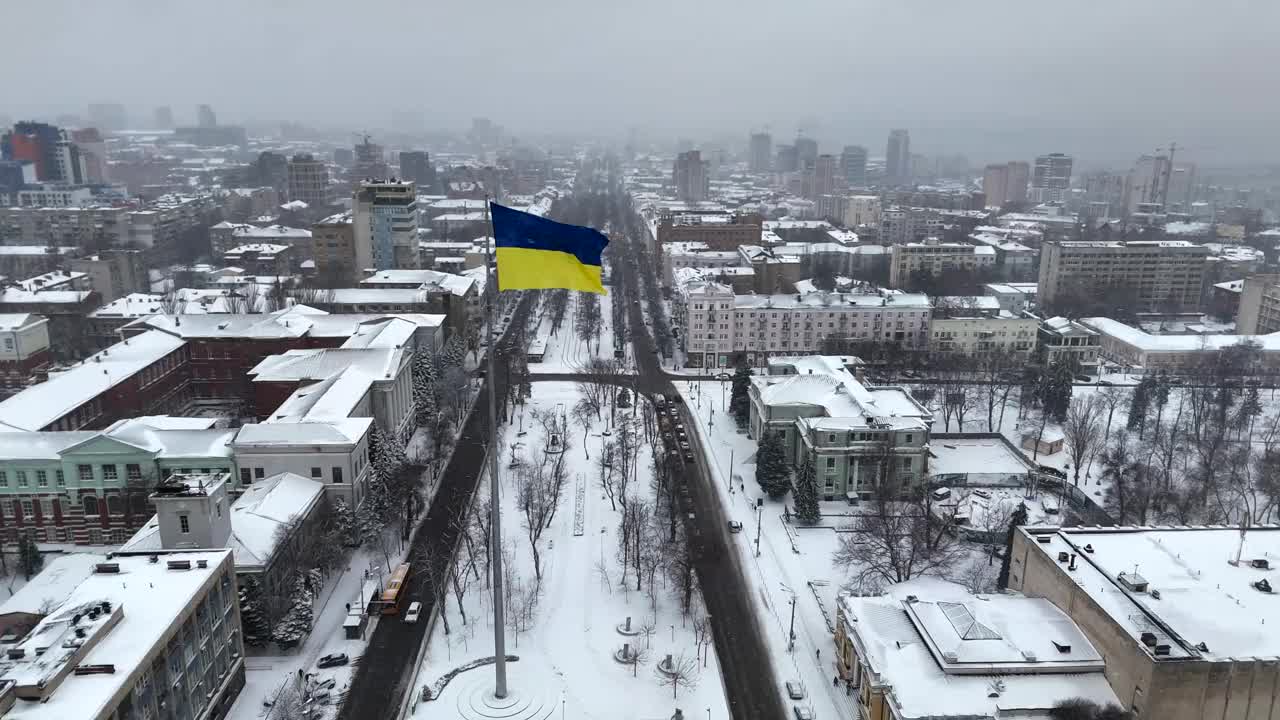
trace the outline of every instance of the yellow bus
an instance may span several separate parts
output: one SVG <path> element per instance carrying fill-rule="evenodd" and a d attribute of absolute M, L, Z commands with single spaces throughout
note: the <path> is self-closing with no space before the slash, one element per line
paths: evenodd
<path fill-rule="evenodd" d="M 407 591 L 407 585 L 411 566 L 407 563 L 403 563 L 394 570 L 389 578 L 381 596 L 381 613 L 385 615 L 399 614 L 403 596 Z"/>

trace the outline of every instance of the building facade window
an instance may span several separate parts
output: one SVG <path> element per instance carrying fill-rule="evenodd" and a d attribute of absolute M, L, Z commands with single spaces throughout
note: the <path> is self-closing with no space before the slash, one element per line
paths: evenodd
<path fill-rule="evenodd" d="M 251 478 L 250 469 L 246 468 L 241 468 L 239 471 L 240 480 L 243 485 L 247 485 L 251 483 Z"/>
<path fill-rule="evenodd" d="M 89 516 L 98 514 L 98 501 L 95 495 L 87 495 L 82 498 L 82 506 L 84 515 Z"/>
<path fill-rule="evenodd" d="M 28 487 L 29 481 L 28 483 L 27 471 L 19 470 L 15 472 L 17 484 L 18 487 Z"/>
<path fill-rule="evenodd" d="M 179 515 L 180 532 L 184 534 L 189 534 L 190 530 L 189 516 L 185 515 Z"/>
<path fill-rule="evenodd" d="M 118 479 L 117 466 L 113 464 L 102 464 L 103 479 L 109 481 L 114 481 Z"/>
<path fill-rule="evenodd" d="M 254 479 L 264 479 L 264 468 L 260 467 L 254 467 Z"/>
<path fill-rule="evenodd" d="M 37 470 L 36 473 L 37 486 L 43 488 L 48 487 L 48 478 L 47 471 L 43 470 Z"/>
<path fill-rule="evenodd" d="M 65 487 L 66 483 L 64 470 L 58 468 L 55 472 L 55 478 L 57 487 Z"/>
<path fill-rule="evenodd" d="M 343 483 L 343 471 L 342 467 L 338 466 L 332 466 L 332 483 Z"/>
<path fill-rule="evenodd" d="M 9 484 L 8 479 L 8 475 L 6 471 L 0 471 L 0 487 L 8 487 Z"/>
<path fill-rule="evenodd" d="M 81 464 L 77 466 L 78 478 L 81 482 L 92 482 L 94 478 L 92 466 L 87 464 Z"/>
<path fill-rule="evenodd" d="M 126 464 L 126 477 L 130 480 L 138 480 L 142 478 L 142 472 L 139 464 Z"/>

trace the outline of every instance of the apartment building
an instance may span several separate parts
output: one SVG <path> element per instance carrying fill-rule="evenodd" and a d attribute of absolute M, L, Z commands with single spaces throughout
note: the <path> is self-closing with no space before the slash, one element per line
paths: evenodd
<path fill-rule="evenodd" d="M 243 269 L 247 275 L 276 277 L 289 275 L 294 259 L 294 249 L 287 245 L 268 243 L 251 243 L 234 247 L 223 254 L 223 261 L 228 265 Z"/>
<path fill-rule="evenodd" d="M 688 365 L 692 367 L 729 367 L 743 360 L 753 366 L 764 366 L 770 356 L 817 353 L 827 338 L 899 345 L 906 348 L 923 349 L 928 345 L 931 304 L 925 295 L 874 293 L 811 293 L 803 295 L 735 295 L 728 285 L 704 282 L 687 284 L 673 305 Z"/>
<path fill-rule="evenodd" d="M 33 373 L 45 369 L 51 358 L 48 321 L 41 316 L 28 313 L 0 314 L 0 395 L 6 396 L 19 390 L 34 381 Z"/>
<path fill-rule="evenodd" d="M 798 466 L 807 460 L 815 470 L 820 492 L 825 500 L 869 498 L 877 485 L 885 481 L 900 487 L 911 487 L 925 477 L 932 415 L 901 387 L 867 387 L 846 366 L 862 362 L 855 358 L 828 356 L 793 356 L 770 358 L 766 374 L 751 377 L 748 433 L 758 441 L 768 433 L 780 433 L 788 461 Z"/>
<path fill-rule="evenodd" d="M 890 268 L 889 285 L 895 289 L 910 285 L 914 274 L 919 273 L 937 275 L 949 270 L 961 270 L 975 272 L 992 271 L 996 264 L 996 249 L 984 244 L 974 245 L 959 243 L 925 242 L 921 243 L 911 242 L 903 244 L 897 244 L 890 247 Z"/>
<path fill-rule="evenodd" d="M 930 327 L 930 351 L 974 355 L 1000 352 L 1023 358 L 1030 358 L 1036 349 L 1039 320 L 1033 316 L 1010 312 L 1002 308 L 998 298 L 989 296 L 935 298 Z"/>
<path fill-rule="evenodd" d="M 357 268 L 372 267 L 381 270 L 397 268 L 419 268 L 418 237 L 419 222 L 415 183 L 411 181 L 392 181 L 371 180 L 362 182 L 355 192 L 353 216 L 353 225 Z"/>
<path fill-rule="evenodd" d="M 135 555 L 118 554 L 100 564 L 71 591 L 40 612 L 35 626 L 12 645 L 0 663 L 0 707 L 7 707 L 6 716 L 34 720 L 112 720 L 125 717 L 203 720 L 226 717 L 245 682 L 243 637 L 232 551 L 164 552 Z"/>
<path fill-rule="evenodd" d="M 1280 275 L 1272 274 L 1258 274 L 1245 278 L 1240 288 L 1236 321 L 1236 332 L 1246 335 L 1263 335 L 1280 332 Z"/>
<path fill-rule="evenodd" d="M 88 286 L 97 293 L 103 303 L 108 303 L 131 293 L 149 291 L 150 285 L 147 269 L 143 263 L 141 252 L 134 250 L 112 249 L 93 255 L 72 259 L 67 263 L 70 271 L 83 273 L 88 276 Z"/>
<path fill-rule="evenodd" d="M 231 223 L 223 221 L 210 228 L 211 250 L 215 256 L 221 256 L 242 245 L 265 244 L 287 245 L 293 248 L 295 256 L 302 260 L 312 258 L 315 253 L 313 231 L 302 228 L 295 228 L 280 224 L 272 224 L 265 227 L 246 223 Z"/>
<path fill-rule="evenodd" d="M 1182 312 L 1199 309 L 1208 254 L 1204 246 L 1178 240 L 1155 241 L 1065 241 L 1047 242 L 1042 246 L 1039 276 L 1039 298 L 1043 304 L 1052 304 L 1060 298 L 1073 295 L 1100 296 L 1109 290 L 1118 289 L 1132 293 L 1139 312 L 1168 311 L 1172 306 Z"/>
<path fill-rule="evenodd" d="M 938 210 L 930 208 L 908 207 L 895 206 L 883 209 L 880 214 L 879 237 L 881 244 L 897 244 L 921 241 L 929 237 L 938 237 L 943 234 L 944 219 Z"/>
<path fill-rule="evenodd" d="M 988 206 L 1001 207 L 1011 203 L 1024 203 L 1027 199 L 1027 189 L 1030 176 L 1030 167 L 1028 163 L 1019 161 L 1011 161 L 1007 163 L 988 165 L 984 170 L 982 189 Z"/>
<path fill-rule="evenodd" d="M 293 155 L 288 164 L 287 177 L 289 201 L 303 201 L 311 208 L 323 210 L 331 203 L 328 169 L 323 160 L 307 153 Z"/>
<path fill-rule="evenodd" d="M 760 216 L 752 214 L 740 215 L 714 214 L 669 214 L 659 218 L 656 230 L 656 253 L 662 254 L 668 244 L 698 242 L 714 250 L 736 250 L 743 245 L 762 245 L 763 220 Z"/>
<path fill-rule="evenodd" d="M 316 265 L 317 277 L 327 284 L 343 284 L 356 281 L 363 276 L 363 270 L 371 266 L 360 262 L 357 258 L 353 213 L 348 211 L 326 217 L 312 226 L 313 244 L 313 259 Z"/>
<path fill-rule="evenodd" d="M 1170 720 L 1234 717 L 1267 717 L 1280 701 L 1280 636 L 1275 627 L 1275 596 L 1267 580 L 1280 554 L 1280 528 L 1265 525 L 1251 528 L 1185 527 L 1059 528 L 1055 529 L 1024 527 L 1015 532 L 1010 559 L 1009 588 L 1034 598 L 1046 598 L 1073 620 L 1106 659 L 1105 675 L 1121 705 L 1137 717 Z"/>
<path fill-rule="evenodd" d="M 881 223 L 881 202 L 879 196 L 869 195 L 852 195 L 845 198 L 843 221 L 844 227 L 855 228 L 862 226 L 868 226 L 879 228 Z"/>
<path fill-rule="evenodd" d="M 123 207 L 0 207 L 0 239 L 15 245 L 56 246 L 93 247 L 95 243 L 115 245 L 130 239 L 130 211 Z M 1 270 L 6 275 L 29 273 L 11 273 Z"/>
<path fill-rule="evenodd" d="M 38 314 L 49 320 L 50 347 L 55 358 L 62 361 L 72 361 L 84 356 L 91 348 L 85 333 L 87 314 L 101 304 L 97 293 L 90 290 L 28 288 L 13 286 L 0 289 L 0 314 Z"/>

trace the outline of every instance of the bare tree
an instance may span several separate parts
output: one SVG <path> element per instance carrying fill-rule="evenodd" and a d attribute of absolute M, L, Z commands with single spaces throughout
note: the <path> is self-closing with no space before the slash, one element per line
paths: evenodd
<path fill-rule="evenodd" d="M 658 663 L 655 669 L 655 674 L 661 686 L 670 686 L 673 690 L 673 699 L 678 698 L 678 690 L 682 688 L 689 689 L 696 686 L 699 678 L 698 663 L 696 659 L 687 657 L 683 653 L 673 656 L 668 656 Z"/>
<path fill-rule="evenodd" d="M 541 538 L 555 509 L 558 494 L 555 488 L 556 481 L 553 463 L 543 459 L 540 463 L 533 458 L 528 458 L 516 471 L 518 507 L 523 514 L 525 528 L 534 565 L 536 582 L 540 588 L 541 577 Z"/>
<path fill-rule="evenodd" d="M 917 576 L 931 574 L 944 576 L 965 556 L 965 551 L 953 535 L 954 513 L 940 518 L 931 518 L 927 491 L 922 493 L 923 498 L 914 502 L 902 502 L 897 499 L 896 484 L 882 478 L 876 486 L 870 503 L 864 505 L 864 512 L 855 519 L 853 533 L 843 533 L 833 557 L 833 563 L 838 567 L 853 574 L 851 579 L 859 586 L 866 586 L 870 579 L 891 583 L 903 582 Z"/>
<path fill-rule="evenodd" d="M 617 447 L 615 442 L 611 441 L 605 443 L 602 447 L 601 453 L 597 456 L 596 462 L 599 472 L 599 482 L 611 504 L 611 510 L 617 510 L 615 499 L 616 495 L 615 481 L 616 471 L 614 467 L 614 458 L 617 454 Z"/>
<path fill-rule="evenodd" d="M 1132 391 L 1120 386 L 1113 385 L 1102 388 L 1096 395 L 1101 408 L 1106 410 L 1106 416 L 1102 439 L 1102 443 L 1104 447 L 1108 445 L 1110 440 L 1110 433 L 1113 417 L 1116 410 L 1127 405 L 1131 397 Z"/>
<path fill-rule="evenodd" d="M 1092 396 L 1076 399 L 1070 402 L 1063 426 L 1064 443 L 1074 465 L 1073 482 L 1078 488 L 1082 466 L 1090 461 L 1096 452 L 1101 438 L 1101 424 L 1099 420 L 1101 409 L 1099 402 Z"/>

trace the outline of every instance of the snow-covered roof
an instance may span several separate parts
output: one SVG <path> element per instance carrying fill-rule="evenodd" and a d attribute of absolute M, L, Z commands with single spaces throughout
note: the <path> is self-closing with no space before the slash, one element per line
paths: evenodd
<path fill-rule="evenodd" d="M 360 348 L 316 348 L 296 349 L 265 358 L 248 372 L 256 382 L 274 382 L 304 380 L 319 380 L 348 369 L 356 369 L 375 379 L 389 379 L 398 372 L 403 356 L 402 349 L 375 347 Z"/>
<path fill-rule="evenodd" d="M 4 717 L 25 720 L 61 720 L 105 715 L 113 701 L 132 686 L 139 666 L 191 608 L 213 578 L 223 571 L 231 553 L 226 550 L 202 552 L 181 552 L 153 564 L 147 556 L 116 556 L 110 561 L 119 565 L 120 573 L 91 573 L 70 594 L 66 601 L 35 628 L 25 641 L 50 649 L 38 656 L 31 647 L 22 660 L 0 660 L 0 678 L 29 680 L 48 679 L 43 702 L 17 701 Z M 62 645 L 72 630 L 71 621 L 75 614 L 83 615 L 79 625 L 93 632 L 96 643 L 79 661 L 78 665 L 114 665 L 116 673 L 78 674 L 69 672 L 56 683 L 52 675 L 68 661 L 73 651 Z M 112 611 L 91 622 L 83 614 L 92 606 L 104 602 L 110 603 Z M 186 570 L 169 570 L 166 559 L 190 560 L 191 568 Z M 119 617 L 113 627 L 107 620 L 112 617 Z M 205 561 L 206 567 L 200 567 L 197 561 Z"/>
<path fill-rule="evenodd" d="M 33 292 L 62 287 L 89 278 L 86 272 L 55 270 L 28 278 L 17 283 L 22 289 Z"/>
<path fill-rule="evenodd" d="M 248 446 L 340 445 L 344 446 L 356 443 L 368 431 L 372 418 L 343 418 L 310 422 L 274 422 L 246 424 L 241 427 L 235 437 L 234 444 L 238 449 Z"/>
<path fill-rule="evenodd" d="M 291 246 L 271 243 L 246 243 L 233 248 L 225 252 L 223 256 L 238 256 L 247 253 L 257 253 L 260 255 L 275 255 L 289 250 Z"/>
<path fill-rule="evenodd" d="M 93 291 L 59 290 L 29 290 L 18 287 L 8 287 L 0 291 L 0 303 L 37 303 L 60 304 L 74 304 L 83 302 L 91 295 Z"/>
<path fill-rule="evenodd" d="M 1072 621 L 1043 599 L 968 594 L 964 588 L 948 583 L 914 581 L 893 587 L 890 595 L 869 598 L 843 595 L 839 598 L 853 641 L 873 673 L 868 681 L 891 694 L 898 715 L 904 718 L 953 717 L 1042 717 L 1058 701 L 1079 696 L 1101 703 L 1116 703 L 1098 654 Z M 1069 641 L 1071 657 L 1080 656 L 1078 663 L 1085 670 L 1057 671 L 1049 664 L 1058 652 L 1051 642 L 1059 638 Z M 906 602 L 907 593 L 918 594 L 919 600 Z M 1036 663 L 1021 654 L 1025 650 L 1036 656 Z M 956 652 L 955 663 L 942 654 Z"/>
<path fill-rule="evenodd" d="M 1256 526 L 1243 535 L 1238 528 L 1215 527 L 1064 529 L 1051 534 L 1049 543 L 1029 542 L 1030 546 L 1047 554 L 1055 564 L 1058 551 L 1077 554 L 1077 569 L 1064 573 L 1145 650 L 1158 660 L 1197 657 L 1209 659 L 1277 657 L 1280 651 L 1280 594 L 1262 593 L 1250 584 L 1268 576 L 1274 581 L 1274 568 L 1280 553 L 1280 526 Z M 1143 632 L 1155 632 L 1158 644 L 1170 646 L 1168 656 L 1155 656 L 1153 649 L 1139 642 Z M 1123 586 L 1120 576 L 1136 573 L 1149 584 L 1142 593 Z M 1264 558 L 1273 570 L 1253 569 L 1250 562 Z M 1159 590 L 1161 599 L 1154 599 L 1149 590 Z M 1202 642 L 1207 649 L 1196 648 Z"/>
<path fill-rule="evenodd" d="M 64 602 L 81 582 L 92 573 L 96 564 L 108 561 L 106 555 L 87 552 L 75 552 L 55 555 L 48 559 L 41 571 L 0 606 L 0 616 L 15 613 L 39 614 L 50 603 L 55 606 Z"/>
<path fill-rule="evenodd" d="M 757 310 L 803 308 L 819 310 L 829 307 L 835 309 L 848 306 L 865 307 L 883 307 L 888 310 L 929 310 L 932 306 L 928 296 L 921 294 L 893 294 L 889 295 L 856 293 L 833 293 L 818 292 L 800 295 L 795 294 L 777 295 L 734 295 L 734 309 Z"/>
<path fill-rule="evenodd" d="M 929 465 L 931 474 L 938 475 L 981 473 L 986 474 L 1024 475 L 1029 471 L 1029 464 L 1025 457 L 998 438 L 970 438 L 950 437 L 942 438 L 935 436 L 929 443 L 930 460 Z"/>
<path fill-rule="evenodd" d="M 67 370 L 50 376 L 48 381 L 29 387 L 0 403 L 0 422 L 18 429 L 39 430 L 54 422 L 83 403 L 124 381 L 182 346 L 184 340 L 162 332 L 149 331 L 127 339 L 93 355 Z"/>
<path fill-rule="evenodd" d="M 1097 332 L 1081 323 L 1062 316 L 1055 316 L 1044 321 L 1043 325 L 1047 329 L 1061 336 L 1096 336 Z"/>
<path fill-rule="evenodd" d="M 47 319 L 41 316 L 30 313 L 0 313 L 0 329 L 7 330 L 15 330 L 37 322 L 47 322 Z"/>
<path fill-rule="evenodd" d="M 1145 352 L 1170 353 L 1187 353 L 1218 350 L 1245 342 L 1259 345 L 1263 351 L 1280 351 L 1280 333 L 1261 335 L 1209 334 L 1155 335 L 1112 319 L 1103 317 L 1082 318 L 1080 322 L 1101 334 Z"/>
<path fill-rule="evenodd" d="M 230 444 L 237 431 L 230 429 L 158 429 L 150 422 L 131 419 L 122 419 L 111 425 L 103 434 L 128 443 L 148 451 L 172 458 L 183 457 L 231 457 Z"/>
<path fill-rule="evenodd" d="M 1205 222 L 1170 222 L 1165 225 L 1164 230 L 1167 235 L 1209 235 L 1212 231 L 1212 224 Z"/>
<path fill-rule="evenodd" d="M 932 415 L 899 388 L 868 388 L 856 380 L 846 368 L 841 358 L 830 356 L 803 356 L 791 358 L 774 358 L 770 360 L 771 368 L 785 366 L 791 374 L 772 374 L 752 377 L 751 381 L 762 403 L 767 406 L 805 406 L 821 409 L 821 416 L 803 417 L 796 420 L 804 429 L 823 430 L 866 428 L 925 429 Z"/>
<path fill-rule="evenodd" d="M 399 269 L 397 270 L 382 270 L 360 282 L 361 286 L 373 289 L 384 290 L 383 285 L 396 285 L 415 284 L 422 290 L 447 292 L 457 296 L 463 296 L 474 287 L 474 280 L 469 277 L 427 269 Z"/>

